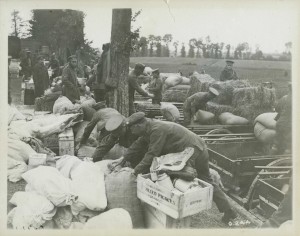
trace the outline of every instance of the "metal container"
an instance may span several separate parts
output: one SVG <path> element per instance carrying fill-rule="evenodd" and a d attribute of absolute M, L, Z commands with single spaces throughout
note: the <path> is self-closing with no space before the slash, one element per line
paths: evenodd
<path fill-rule="evenodd" d="M 156 183 L 156 184 L 164 187 L 170 190 L 173 190 L 174 188 L 174 187 L 170 178 L 166 173 L 159 175 L 157 180 Z"/>
<path fill-rule="evenodd" d="M 180 179 L 175 179 L 173 182 L 174 187 L 182 192 L 185 192 L 190 189 L 197 186 L 199 185 L 195 182 L 193 181 L 187 181 Z"/>

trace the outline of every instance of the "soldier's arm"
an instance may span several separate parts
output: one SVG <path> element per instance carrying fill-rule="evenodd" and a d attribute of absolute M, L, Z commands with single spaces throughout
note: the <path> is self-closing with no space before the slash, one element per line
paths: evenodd
<path fill-rule="evenodd" d="M 148 97 L 148 93 L 142 89 L 138 83 L 137 82 L 135 78 L 131 77 L 130 76 L 128 80 L 129 86 L 130 86 L 136 90 L 137 92 L 143 96 Z"/>
<path fill-rule="evenodd" d="M 118 137 L 116 137 L 111 134 L 105 136 L 98 145 L 92 157 L 93 158 L 93 162 L 101 161 L 106 154 L 114 147 L 114 145 L 118 143 Z"/>
<path fill-rule="evenodd" d="M 94 128 L 101 119 L 102 118 L 95 113 L 93 117 L 92 118 L 92 119 L 88 124 L 84 130 L 84 132 L 80 141 L 80 145 L 82 145 L 86 143 L 90 135 Z"/>
<path fill-rule="evenodd" d="M 144 155 L 147 151 L 148 147 L 148 143 L 146 139 L 143 137 L 139 137 L 137 140 L 132 143 L 132 144 L 127 150 L 124 156 L 124 160 L 129 161 L 133 167 L 134 167 L 139 164 Z"/>
<path fill-rule="evenodd" d="M 148 172 L 151 165 L 154 157 L 158 157 L 161 156 L 161 152 L 165 143 L 167 132 L 165 132 L 162 130 L 156 130 L 152 132 L 150 136 L 150 141 L 148 150 L 141 162 L 135 167 L 134 171 L 136 175 L 142 173 L 146 173 Z"/>

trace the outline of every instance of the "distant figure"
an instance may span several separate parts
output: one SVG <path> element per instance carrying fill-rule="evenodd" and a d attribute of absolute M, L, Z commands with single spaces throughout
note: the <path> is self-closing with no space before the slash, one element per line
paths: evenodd
<path fill-rule="evenodd" d="M 137 63 L 135 66 L 134 70 L 133 70 L 129 73 L 128 80 L 129 99 L 129 115 L 133 114 L 135 112 L 134 105 L 134 97 L 135 91 L 136 91 L 143 96 L 152 98 L 155 96 L 152 94 L 150 94 L 143 90 L 139 84 L 138 82 L 138 78 L 143 72 L 145 67 L 146 66 L 140 63 Z"/>
<path fill-rule="evenodd" d="M 67 97 L 72 103 L 74 103 L 79 100 L 80 100 L 80 94 L 78 86 L 77 75 L 77 69 L 76 71 L 77 65 L 77 57 L 74 55 L 69 57 L 69 62 L 64 68 L 62 74 L 62 75 L 63 95 Z"/>
<path fill-rule="evenodd" d="M 22 72 L 24 76 L 24 79 L 22 80 L 28 80 L 28 79 L 32 74 L 32 64 L 31 55 L 31 51 L 27 50 L 26 53 L 25 57 L 22 58 L 21 61 L 20 65 L 22 69 Z"/>
<path fill-rule="evenodd" d="M 193 118 L 195 114 L 199 109 L 204 110 L 208 101 L 212 100 L 214 98 L 219 95 L 219 92 L 215 89 L 211 87 L 209 88 L 209 92 L 200 92 L 196 93 L 191 96 L 187 98 L 183 105 L 184 123 L 186 125 L 190 125 L 191 121 Z"/>
<path fill-rule="evenodd" d="M 52 70 L 52 76 L 50 78 L 51 84 L 53 80 L 53 79 L 59 76 L 60 72 L 60 66 L 59 62 L 56 57 L 55 53 L 54 52 L 51 56 L 50 62 L 48 68 L 48 69 L 51 68 Z"/>
<path fill-rule="evenodd" d="M 103 44 L 102 49 L 103 51 L 100 58 L 98 63 L 97 70 L 95 78 L 95 82 L 93 88 L 96 102 L 104 101 L 107 100 L 106 97 L 106 87 L 105 82 L 108 77 L 109 79 L 110 73 L 110 68 L 111 64 L 110 57 L 110 43 L 105 43 L 107 44 Z"/>
<path fill-rule="evenodd" d="M 161 78 L 160 79 L 160 74 L 159 69 L 156 69 L 152 71 L 152 77 L 148 88 L 150 93 L 151 92 L 154 96 L 154 98 L 152 98 L 152 104 L 160 104 L 162 100 L 162 94 L 163 82 Z"/>
<path fill-rule="evenodd" d="M 226 66 L 222 72 L 220 76 L 220 81 L 235 80 L 239 79 L 238 78 L 237 73 L 233 70 L 232 66 L 233 67 L 234 62 L 230 60 L 227 60 L 226 62 Z"/>
<path fill-rule="evenodd" d="M 36 98 L 44 95 L 44 91 L 48 88 L 49 88 L 50 83 L 49 78 L 47 67 L 44 64 L 43 58 L 42 56 L 38 56 L 38 61 L 34 67 L 33 70 L 33 78 L 35 90 L 34 93 Z"/>

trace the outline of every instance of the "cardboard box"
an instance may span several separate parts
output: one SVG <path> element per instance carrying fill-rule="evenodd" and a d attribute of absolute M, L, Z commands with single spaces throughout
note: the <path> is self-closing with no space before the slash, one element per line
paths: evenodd
<path fill-rule="evenodd" d="M 72 128 L 68 128 L 63 132 L 58 135 L 59 143 L 59 154 L 60 156 L 65 155 L 74 155 L 74 135 L 73 130 Z"/>
<path fill-rule="evenodd" d="M 171 191 L 167 189 L 152 182 L 150 178 L 150 174 L 145 175 L 138 175 L 137 180 L 137 195 L 139 199 L 152 206 L 175 219 L 183 218 L 189 216 L 196 214 L 204 210 L 210 209 L 212 205 L 213 189 L 212 185 L 201 180 L 196 179 L 202 188 L 195 188 L 183 193 L 176 191 Z"/>
<path fill-rule="evenodd" d="M 144 217 L 146 229 L 147 228 L 190 228 L 191 222 L 191 216 L 186 217 L 181 219 L 175 219 L 167 215 L 161 211 L 151 206 L 146 203 L 142 203 L 144 211 Z"/>

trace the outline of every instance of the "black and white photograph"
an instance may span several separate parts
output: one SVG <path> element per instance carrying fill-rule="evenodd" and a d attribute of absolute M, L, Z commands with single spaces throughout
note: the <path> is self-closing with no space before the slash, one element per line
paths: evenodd
<path fill-rule="evenodd" d="M 299 70 L 295 64 L 299 55 L 299 5 L 294 1 L 199 1 L 187 0 L 115 1 L 39 1 L 3 1 L 0 6 L 1 14 L 1 72 L 2 109 L 8 119 L 1 119 L 1 144 L 5 154 L 1 161 L 1 189 L 5 220 L 1 222 L 8 233 L 32 230 L 75 230 L 80 233 L 84 230 L 125 230 L 130 233 L 138 229 L 193 229 L 200 234 L 202 229 L 217 230 L 234 229 L 236 233 L 254 229 L 260 234 L 269 229 L 278 232 L 290 232 L 282 235 L 296 235 L 295 206 L 296 173 L 295 169 L 296 133 L 295 119 L 298 115 L 295 107 Z"/>

